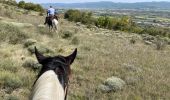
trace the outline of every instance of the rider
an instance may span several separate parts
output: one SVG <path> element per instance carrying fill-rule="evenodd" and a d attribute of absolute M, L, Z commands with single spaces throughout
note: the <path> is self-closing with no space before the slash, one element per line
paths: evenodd
<path fill-rule="evenodd" d="M 47 11 L 47 16 L 54 16 L 55 14 L 55 10 L 51 5 L 50 7 Z"/>
<path fill-rule="evenodd" d="M 51 5 L 50 7 L 47 11 L 47 16 L 44 24 L 46 24 L 47 19 L 50 18 L 54 18 L 54 17 L 57 12 Z"/>

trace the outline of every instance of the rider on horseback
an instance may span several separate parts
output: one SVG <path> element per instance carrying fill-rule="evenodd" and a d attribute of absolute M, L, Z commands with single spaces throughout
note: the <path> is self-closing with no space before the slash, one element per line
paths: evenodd
<path fill-rule="evenodd" d="M 51 21 L 54 17 L 55 18 L 58 20 L 58 18 L 56 14 L 57 14 L 57 12 L 51 5 L 50 7 L 47 11 L 47 16 L 45 20 L 45 21 L 44 25 L 45 24 L 48 22 L 46 21 L 50 19 Z"/>
<path fill-rule="evenodd" d="M 55 10 L 51 5 L 50 7 L 47 11 L 47 16 L 54 16 L 55 12 Z"/>

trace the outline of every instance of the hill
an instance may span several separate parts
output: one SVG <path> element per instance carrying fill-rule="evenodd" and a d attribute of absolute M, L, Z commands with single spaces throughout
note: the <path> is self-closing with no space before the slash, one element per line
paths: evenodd
<path fill-rule="evenodd" d="M 160 9 L 164 9 L 162 10 L 167 9 L 165 10 L 170 9 L 170 2 L 148 2 L 132 3 L 118 3 L 103 1 L 101 2 L 94 2 L 78 3 L 55 3 L 51 4 L 49 3 L 41 4 L 42 6 L 46 8 L 50 6 L 51 5 L 55 6 L 53 7 L 62 8 L 81 8 L 96 9 L 153 9 L 151 10 Z"/>
<path fill-rule="evenodd" d="M 161 100 L 159 99 L 169 100 L 170 96 L 170 80 L 169 76 L 170 70 L 170 46 L 162 41 L 157 37 L 153 37 L 145 34 L 141 35 L 119 31 L 116 31 L 99 28 L 92 26 L 91 27 L 78 23 L 70 22 L 64 19 L 59 19 L 59 29 L 58 34 L 54 32 L 49 32 L 47 27 L 43 25 L 45 16 L 39 16 L 39 12 L 30 11 L 22 9 L 18 9 L 17 7 L 3 4 L 0 4 L 0 100 L 27 100 L 32 89 L 32 86 L 41 67 L 38 64 L 32 49 L 35 45 L 46 55 L 67 55 L 75 49 L 73 48 L 78 48 L 78 55 L 75 61 L 71 67 L 72 71 L 72 76 L 69 83 L 68 100 L 111 100 L 115 99 L 122 100 Z M 121 86 L 121 90 L 105 92 L 101 91 L 101 85 L 105 83 L 105 80 L 110 77 L 116 77 L 122 79 L 125 84 L 123 88 L 116 80 L 117 87 Z M 160 50 L 157 50 L 157 46 L 164 47 Z M 104 88 L 103 89 L 108 89 L 108 87 Z"/>

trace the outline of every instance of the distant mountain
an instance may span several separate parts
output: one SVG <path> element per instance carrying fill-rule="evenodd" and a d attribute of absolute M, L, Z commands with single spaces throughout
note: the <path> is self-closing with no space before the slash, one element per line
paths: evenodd
<path fill-rule="evenodd" d="M 50 3 L 40 4 L 45 8 L 47 8 L 51 5 L 58 8 L 82 8 L 97 9 L 163 9 L 170 10 L 170 2 L 148 2 L 132 3 L 117 3 L 105 1 L 101 1 L 103 2 L 94 2 L 78 3 Z"/>

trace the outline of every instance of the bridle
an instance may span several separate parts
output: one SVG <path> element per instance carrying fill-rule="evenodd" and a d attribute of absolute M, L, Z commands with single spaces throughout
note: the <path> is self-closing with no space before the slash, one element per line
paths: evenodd
<path fill-rule="evenodd" d="M 60 82 L 63 87 L 65 96 L 65 99 L 64 100 L 68 99 L 67 98 L 67 95 L 69 83 L 69 79 L 68 74 L 66 70 L 65 66 L 67 66 L 69 65 L 61 61 L 57 60 L 55 62 L 60 64 L 60 66 L 56 66 L 55 71 L 56 72 L 60 69 L 64 71 L 63 72 L 61 75 L 61 73 L 57 74 L 59 73 L 56 73 L 58 76 L 58 78 Z"/>

